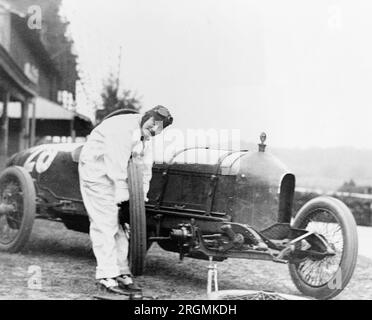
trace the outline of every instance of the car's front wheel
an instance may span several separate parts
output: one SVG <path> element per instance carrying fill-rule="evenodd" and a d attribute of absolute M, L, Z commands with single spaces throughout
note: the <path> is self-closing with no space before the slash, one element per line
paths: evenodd
<path fill-rule="evenodd" d="M 349 282 L 355 268 L 358 252 L 358 245 L 357 228 L 353 215 L 343 202 L 337 199 L 330 197 L 318 197 L 306 203 L 298 212 L 292 225 L 293 228 L 310 230 L 323 237 L 333 250 L 335 254 L 331 256 L 327 256 L 321 259 L 312 257 L 307 257 L 299 261 L 295 262 L 289 264 L 289 268 L 290 274 L 295 285 L 303 294 L 320 299 L 329 299 L 339 294 Z M 309 243 L 303 240 L 299 245 L 301 250 L 308 249 Z"/>

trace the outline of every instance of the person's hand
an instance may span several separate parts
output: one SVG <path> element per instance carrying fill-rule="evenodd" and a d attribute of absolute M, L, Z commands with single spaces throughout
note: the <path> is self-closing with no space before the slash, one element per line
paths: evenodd
<path fill-rule="evenodd" d="M 121 203 L 129 200 L 129 193 L 128 188 L 117 188 L 115 192 L 115 203 L 117 204 L 121 204 Z"/>
<path fill-rule="evenodd" d="M 145 183 L 143 187 L 144 197 L 144 201 L 147 202 L 149 201 L 148 196 L 147 197 L 149 190 L 150 186 L 149 183 Z"/>

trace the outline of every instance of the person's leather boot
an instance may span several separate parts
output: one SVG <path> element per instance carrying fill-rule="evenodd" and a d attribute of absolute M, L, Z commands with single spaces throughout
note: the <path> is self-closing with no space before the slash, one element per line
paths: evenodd
<path fill-rule="evenodd" d="M 99 292 L 102 293 L 106 294 L 106 293 L 118 295 L 124 295 L 128 293 L 120 287 L 118 282 L 114 279 L 110 278 L 106 278 L 104 279 L 99 279 L 96 284 Z"/>
<path fill-rule="evenodd" d="M 124 290 L 130 293 L 142 292 L 142 289 L 136 284 L 135 284 L 131 275 L 122 275 L 114 279 L 118 282 L 118 284 L 120 289 Z"/>

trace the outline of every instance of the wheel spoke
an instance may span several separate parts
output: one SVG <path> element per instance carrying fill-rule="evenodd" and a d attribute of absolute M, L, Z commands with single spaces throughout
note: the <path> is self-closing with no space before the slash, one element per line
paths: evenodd
<path fill-rule="evenodd" d="M 7 215 L 9 216 L 6 216 L 7 219 L 17 223 L 21 223 L 21 220 L 18 219 L 13 217 L 14 216 Z"/>
<path fill-rule="evenodd" d="M 316 260 L 309 258 L 307 258 L 297 266 L 297 271 L 303 280 L 310 285 L 315 287 L 322 286 L 331 280 L 337 271 L 341 262 L 342 256 L 344 239 L 343 238 L 342 229 L 333 213 L 326 210 L 314 210 L 304 222 L 304 229 L 311 231 L 323 237 L 335 252 L 335 255 L 326 257 L 321 260 Z"/>
<path fill-rule="evenodd" d="M 11 214 L 7 214 L 3 215 L 3 217 L 0 229 L 1 230 L 0 237 L 0 243 L 7 244 L 11 243 L 18 235 L 21 223 L 22 223 L 22 211 L 17 210 L 17 212 L 12 212 Z M 17 208 L 22 208 L 22 198 L 23 192 L 22 192 L 18 182 L 13 180 L 9 180 L 2 184 L 1 192 L 2 198 L 2 203 L 7 204 L 11 204 Z"/>
<path fill-rule="evenodd" d="M 11 228 L 10 227 L 7 222 L 6 218 L 4 217 L 0 226 L 0 242 L 4 244 L 7 244 L 14 240 L 15 236 L 16 236 L 17 232 Z"/>
<path fill-rule="evenodd" d="M 17 252 L 22 249 L 27 242 L 31 233 L 36 211 L 36 194 L 35 185 L 31 175 L 23 167 L 13 166 L 5 169 L 0 175 L 0 201 L 7 206 L 9 206 L 8 212 L 0 217 L 0 250 L 3 250 L 11 252 Z M 10 211 L 11 206 L 15 209 Z"/>

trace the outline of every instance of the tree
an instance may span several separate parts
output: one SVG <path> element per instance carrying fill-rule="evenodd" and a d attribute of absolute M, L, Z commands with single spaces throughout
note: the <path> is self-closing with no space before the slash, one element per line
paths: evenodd
<path fill-rule="evenodd" d="M 338 191 L 343 192 L 356 192 L 357 186 L 354 180 L 353 179 L 349 179 L 351 180 L 347 182 L 347 180 L 338 190 Z"/>
<path fill-rule="evenodd" d="M 124 90 L 119 94 L 118 82 L 116 78 L 111 74 L 104 84 L 103 89 L 101 95 L 103 102 L 103 108 L 96 111 L 96 119 L 99 124 L 106 116 L 115 111 L 119 109 L 129 109 L 139 111 L 142 107 L 141 103 L 139 98 L 129 90 Z"/>

